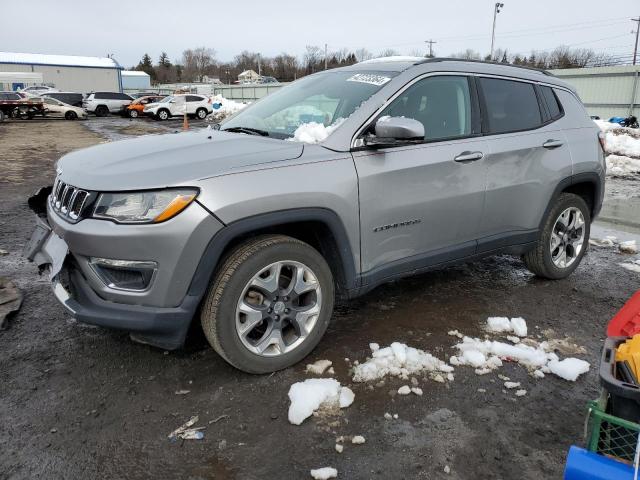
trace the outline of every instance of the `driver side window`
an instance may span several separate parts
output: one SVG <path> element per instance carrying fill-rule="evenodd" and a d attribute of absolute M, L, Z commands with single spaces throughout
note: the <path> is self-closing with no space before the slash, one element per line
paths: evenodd
<path fill-rule="evenodd" d="M 425 133 L 425 141 L 431 141 L 470 136 L 473 132 L 472 121 L 471 93 L 468 78 L 463 76 L 438 76 L 422 79 L 405 90 L 379 115 L 411 118 L 419 121 L 424 125 Z"/>

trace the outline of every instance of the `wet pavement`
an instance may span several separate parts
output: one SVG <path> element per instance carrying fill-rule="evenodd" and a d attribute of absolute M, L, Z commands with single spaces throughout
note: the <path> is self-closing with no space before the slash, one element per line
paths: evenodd
<path fill-rule="evenodd" d="M 640 275 L 620 268 L 617 264 L 630 257 L 610 248 L 590 248 L 581 266 L 566 280 L 550 281 L 534 278 L 517 258 L 502 255 L 385 285 L 359 299 L 337 307 L 328 332 L 307 362 L 325 358 L 333 360 L 336 379 L 354 389 L 355 403 L 335 416 L 309 418 L 299 427 L 287 423 L 288 386 L 309 377 L 301 365 L 270 375 L 251 376 L 231 368 L 210 349 L 196 328 L 183 351 L 167 352 L 131 342 L 126 334 L 78 324 L 56 302 L 45 279 L 19 255 L 35 224 L 25 202 L 35 188 L 52 180 L 54 161 L 67 150 L 131 134 L 124 131 L 166 127 L 151 122 L 133 123 L 119 118 L 84 122 L 55 122 L 40 130 L 11 123 L 0 125 L 0 167 L 11 167 L 12 176 L 0 178 L 0 248 L 9 252 L 0 258 L 0 274 L 9 278 L 24 291 L 23 309 L 9 320 L 9 329 L 0 333 L 0 479 L 65 478 L 305 479 L 312 467 L 335 466 L 341 479 L 525 479 L 560 478 L 569 444 L 581 442 L 586 402 L 598 395 L 597 365 L 606 323 L 640 285 Z M 520 366 L 509 363 L 500 371 L 529 391 L 523 398 L 505 392 L 496 374 L 476 376 L 471 368 L 457 367 L 454 382 L 441 384 L 417 375 L 423 397 L 391 395 L 406 381 L 387 379 L 383 385 L 352 384 L 349 373 L 351 362 L 366 360 L 369 341 L 385 345 L 397 340 L 447 359 L 456 340 L 446 333 L 453 328 L 469 335 L 482 336 L 481 323 L 493 315 L 525 317 L 534 338 L 568 338 L 587 349 L 587 355 L 577 355 L 592 363 L 591 371 L 573 383 L 551 376 L 536 381 Z M 200 415 L 199 425 L 206 426 L 204 440 L 171 443 L 166 436 L 194 415 Z M 342 455 L 334 450 L 336 435 L 364 435 L 365 445 L 346 445 Z M 622 241 L 635 234 L 624 226 L 604 224 L 593 231 L 612 232 Z M 628 193 L 627 180 L 613 180 L 608 187 L 609 198 L 616 198 L 615 189 Z M 398 413 L 398 420 L 385 420 L 384 412 Z M 184 388 L 189 394 L 174 394 Z"/>

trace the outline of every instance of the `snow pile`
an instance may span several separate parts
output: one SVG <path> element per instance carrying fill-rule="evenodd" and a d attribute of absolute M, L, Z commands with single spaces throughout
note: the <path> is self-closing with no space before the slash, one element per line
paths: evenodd
<path fill-rule="evenodd" d="M 299 425 L 315 411 L 322 406 L 345 408 L 349 406 L 353 403 L 355 396 L 353 392 L 347 387 L 342 387 L 340 383 L 334 379 L 326 378 L 319 379 L 308 379 L 303 382 L 296 383 L 291 386 L 288 395 L 291 402 L 288 413 L 288 418 L 291 424 Z"/>
<path fill-rule="evenodd" d="M 605 145 L 607 156 L 607 174 L 619 176 L 628 176 L 640 174 L 640 132 L 636 129 L 626 128 L 614 123 L 598 120 L 594 121 L 602 131 L 605 132 Z"/>
<path fill-rule="evenodd" d="M 424 371 L 450 373 L 454 368 L 428 353 L 422 350 L 407 346 L 406 344 L 395 342 L 387 347 L 381 348 L 376 344 L 370 344 L 376 348 L 372 348 L 372 355 L 367 361 L 354 367 L 353 381 L 358 382 L 364 382 L 380 379 L 388 375 L 400 377 L 407 380 L 409 375 Z"/>
<path fill-rule="evenodd" d="M 520 317 L 510 319 L 506 317 L 489 317 L 487 320 L 487 331 L 495 333 L 513 333 L 519 337 L 527 337 L 527 326 L 525 320 Z"/>
<path fill-rule="evenodd" d="M 634 254 L 638 253 L 638 248 L 635 240 L 630 240 L 628 241 L 620 242 L 618 246 L 619 247 L 619 251 L 623 253 Z"/>
<path fill-rule="evenodd" d="M 220 95 L 215 95 L 210 97 L 213 113 L 208 116 L 206 120 L 216 123 L 220 123 L 228 117 L 247 107 L 247 104 L 242 103 L 227 99 Z"/>
<path fill-rule="evenodd" d="M 552 344 L 548 342 L 538 343 L 526 338 L 522 343 L 508 344 L 503 342 L 488 340 L 466 337 L 454 347 L 460 352 L 455 356 L 450 357 L 449 362 L 453 365 L 466 365 L 475 368 L 475 374 L 484 375 L 502 366 L 503 360 L 514 361 L 530 369 L 535 377 L 542 378 L 548 373 L 553 373 L 566 380 L 575 381 L 579 375 L 589 370 L 589 363 L 575 358 L 568 358 L 561 361 L 553 351 Z M 509 320 L 505 317 L 490 317 L 487 322 L 487 327 L 489 331 L 501 333 L 512 329 L 520 336 L 526 336 L 527 328 L 526 321 L 520 317 Z M 520 387 L 521 384 L 507 381 L 504 386 L 509 389 Z M 509 380 L 506 376 L 501 378 Z"/>
<path fill-rule="evenodd" d="M 328 127 L 323 124 L 315 122 L 304 123 L 298 126 L 294 133 L 294 137 L 288 140 L 312 144 L 322 142 L 343 123 L 344 119 L 339 119 Z"/>
<path fill-rule="evenodd" d="M 311 477 L 316 480 L 328 480 L 333 478 L 337 478 L 338 473 L 336 469 L 332 467 L 322 467 L 324 468 L 314 469 L 310 470 Z"/>
<path fill-rule="evenodd" d="M 588 372 L 590 365 L 586 361 L 574 358 L 568 358 L 561 361 L 555 360 L 551 360 L 548 365 L 550 372 L 568 381 L 575 381 L 582 374 Z"/>
<path fill-rule="evenodd" d="M 601 247 L 612 247 L 617 246 L 620 252 L 623 253 L 634 254 L 638 253 L 638 249 L 636 241 L 637 240 L 619 241 L 617 237 L 613 236 L 606 236 L 604 239 L 590 238 L 589 243 L 596 246 Z"/>

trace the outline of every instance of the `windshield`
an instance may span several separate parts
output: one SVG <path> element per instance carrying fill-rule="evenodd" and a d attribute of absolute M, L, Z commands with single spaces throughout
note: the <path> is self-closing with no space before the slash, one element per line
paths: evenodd
<path fill-rule="evenodd" d="M 158 103 L 164 103 L 169 102 L 175 97 L 171 96 L 167 96 L 158 101 Z"/>
<path fill-rule="evenodd" d="M 337 124 L 351 115 L 363 102 L 367 100 L 395 76 L 398 72 L 352 71 L 329 71 L 306 77 L 276 91 L 255 104 L 248 107 L 222 124 L 222 130 L 246 128 L 260 130 L 272 137 L 284 139 L 293 137 L 295 132 L 301 125 L 315 123 L 328 127 Z"/>

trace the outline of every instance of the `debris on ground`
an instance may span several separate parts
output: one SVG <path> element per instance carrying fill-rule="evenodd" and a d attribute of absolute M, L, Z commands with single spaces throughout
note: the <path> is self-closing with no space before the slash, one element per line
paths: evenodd
<path fill-rule="evenodd" d="M 423 395 L 423 391 L 421 388 L 417 387 L 412 387 L 411 390 L 411 392 L 418 396 L 422 396 Z"/>
<path fill-rule="evenodd" d="M 391 420 L 393 418 L 391 414 L 387 412 L 384 413 L 384 418 L 387 420 Z"/>
<path fill-rule="evenodd" d="M 311 477 L 316 480 L 328 480 L 333 478 L 337 478 L 338 473 L 336 469 L 332 467 L 322 467 L 324 468 L 314 469 L 310 470 Z"/>
<path fill-rule="evenodd" d="M 202 427 L 190 428 L 199 421 L 199 417 L 196 415 L 168 435 L 168 438 L 173 441 L 174 441 L 178 438 L 185 440 L 199 440 L 204 438 L 204 432 L 201 431 L 207 427 Z"/>
<path fill-rule="evenodd" d="M 8 255 L 9 252 L 7 250 L 1 249 L 0 250 L 0 256 L 3 256 Z"/>
<path fill-rule="evenodd" d="M 328 378 L 314 378 L 293 384 L 290 388 L 288 395 L 291 402 L 288 413 L 288 418 L 291 424 L 299 425 L 307 418 L 322 406 L 330 407 L 345 408 L 349 406 L 353 403 L 355 396 L 352 390 L 347 387 L 342 387 L 340 383 L 334 379 Z"/>
<path fill-rule="evenodd" d="M 551 373 L 552 373 L 568 381 L 575 381 L 582 374 L 588 372 L 590 365 L 587 361 L 574 358 L 567 358 L 561 361 L 555 360 L 550 361 L 547 365 Z"/>
<path fill-rule="evenodd" d="M 181 389 L 174 392 L 176 396 L 177 395 L 185 395 L 190 393 L 190 390 Z"/>
<path fill-rule="evenodd" d="M 494 333 L 513 333 L 518 337 L 527 337 L 527 326 L 525 320 L 520 317 L 512 318 L 510 319 L 506 317 L 489 317 L 487 320 L 487 325 L 486 327 L 487 331 Z"/>
<path fill-rule="evenodd" d="M 335 445 L 335 449 L 337 453 L 342 453 L 344 449 L 344 446 L 340 444 L 336 443 Z"/>
<path fill-rule="evenodd" d="M 453 372 L 453 368 L 441 360 L 422 350 L 411 347 L 399 342 L 393 342 L 390 346 L 376 349 L 372 349 L 372 355 L 367 361 L 354 367 L 353 381 L 358 382 L 363 382 L 381 379 L 387 375 L 396 376 L 406 380 L 409 380 L 409 375 L 420 372 L 432 372 L 439 371 L 445 373 Z"/>
<path fill-rule="evenodd" d="M 6 277 L 0 277 L 0 330 L 6 328 L 7 324 L 7 320 L 10 314 L 19 310 L 21 306 L 23 298 L 22 294 L 18 288 Z"/>
<path fill-rule="evenodd" d="M 527 394 L 527 390 L 524 389 L 520 389 L 516 391 L 515 394 L 518 397 L 525 396 Z"/>
<path fill-rule="evenodd" d="M 311 373 L 315 375 L 322 375 L 328 368 L 332 366 L 332 361 L 324 359 L 326 360 L 319 360 L 311 364 L 306 364 L 306 372 Z"/>
<path fill-rule="evenodd" d="M 512 389 L 520 387 L 520 382 L 512 382 L 508 381 L 504 383 L 505 388 L 510 389 Z"/>
<path fill-rule="evenodd" d="M 216 423 L 219 421 L 223 419 L 230 418 L 230 416 L 225 414 L 219 416 L 214 419 L 211 420 L 207 423 L 212 424 Z"/>
<path fill-rule="evenodd" d="M 397 393 L 400 395 L 408 395 L 411 393 L 411 389 L 408 385 L 404 385 L 398 389 Z"/>
<path fill-rule="evenodd" d="M 449 474 L 451 470 L 449 466 L 445 464 L 444 471 L 445 474 Z"/>
<path fill-rule="evenodd" d="M 364 444 L 366 440 L 365 439 L 364 437 L 360 435 L 357 435 L 352 438 L 352 444 Z"/>

